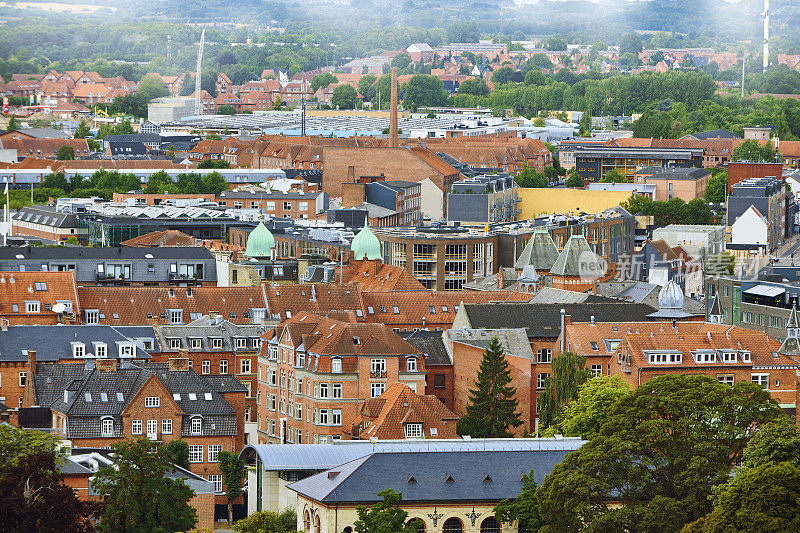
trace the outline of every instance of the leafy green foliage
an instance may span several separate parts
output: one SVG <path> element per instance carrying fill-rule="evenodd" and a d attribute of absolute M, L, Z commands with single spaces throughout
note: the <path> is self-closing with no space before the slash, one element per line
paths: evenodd
<path fill-rule="evenodd" d="M 197 169 L 226 169 L 230 168 L 230 163 L 224 160 L 218 160 L 206 159 L 197 164 Z"/>
<path fill-rule="evenodd" d="M 592 125 L 591 117 L 591 113 L 587 110 L 582 113 L 581 119 L 579 123 L 579 136 L 584 137 L 591 137 Z"/>
<path fill-rule="evenodd" d="M 462 21 L 451 24 L 447 29 L 447 41 L 451 43 L 477 43 L 480 36 L 477 24 L 473 21 Z"/>
<path fill-rule="evenodd" d="M 554 37 L 548 40 L 547 40 L 545 44 L 545 48 L 549 51 L 563 51 L 567 50 L 567 43 L 563 38 Z"/>
<path fill-rule="evenodd" d="M 183 439 L 174 439 L 163 445 L 164 449 L 165 458 L 171 463 L 186 469 L 190 469 L 188 443 Z"/>
<path fill-rule="evenodd" d="M 634 195 L 621 205 L 632 214 L 637 215 L 653 216 L 655 224 L 660 226 L 672 224 L 697 224 L 706 225 L 715 222 L 715 216 L 704 199 L 694 199 L 687 203 L 677 197 L 667 201 L 656 201 L 641 195 Z"/>
<path fill-rule="evenodd" d="M 314 93 L 321 88 L 325 88 L 333 83 L 338 83 L 338 79 L 333 73 L 328 72 L 320 74 L 313 77 L 311 81 L 311 92 Z"/>
<path fill-rule="evenodd" d="M 190 530 L 197 523 L 197 511 L 187 503 L 195 494 L 181 479 L 171 479 L 165 476 L 171 467 L 165 448 L 146 439 L 113 444 L 116 468 L 107 466 L 100 469 L 93 481 L 93 486 L 98 493 L 105 495 L 107 505 L 102 515 L 98 529 L 102 532 L 179 531 Z"/>
<path fill-rule="evenodd" d="M 483 78 L 476 77 L 474 78 L 470 78 L 461 83 L 458 89 L 458 93 L 463 94 L 469 94 L 477 96 L 488 96 L 490 92 L 487 83 Z"/>
<path fill-rule="evenodd" d="M 723 171 L 717 172 L 709 179 L 704 195 L 704 199 L 708 202 L 715 203 L 723 203 L 726 201 L 728 189 L 728 174 L 727 169 Z"/>
<path fill-rule="evenodd" d="M 217 109 L 217 114 L 224 115 L 234 115 L 237 113 L 236 109 L 233 105 L 229 104 L 222 104 L 224 105 L 220 105 Z"/>
<path fill-rule="evenodd" d="M 601 425 L 599 433 L 577 451 L 570 454 L 553 469 L 537 492 L 540 513 L 546 524 L 545 531 L 629 531 L 633 533 L 651 531 L 678 531 L 681 527 L 706 515 L 711 509 L 710 497 L 717 486 L 726 482 L 732 466 L 742 458 L 744 449 L 752 435 L 752 429 L 785 416 L 767 391 L 750 382 L 742 381 L 731 387 L 705 375 L 680 375 L 660 376 L 639 386 L 635 391 L 616 400 Z M 620 507 L 608 507 L 608 501 L 620 502 Z"/>
<path fill-rule="evenodd" d="M 509 365 L 499 338 L 495 336 L 491 340 L 483 356 L 475 383 L 475 389 L 469 390 L 469 401 L 465 413 L 457 422 L 457 430 L 460 435 L 470 435 L 477 438 L 487 438 L 510 437 L 509 428 L 517 428 L 523 423 L 517 410 L 516 388 L 510 386 L 511 376 Z"/>
<path fill-rule="evenodd" d="M 508 524 L 518 522 L 521 531 L 523 526 L 527 531 L 531 532 L 538 531 L 543 524 L 539 511 L 539 506 L 536 491 L 538 486 L 534 479 L 534 471 L 532 470 L 527 474 L 522 474 L 522 481 L 523 484 L 521 493 L 515 499 L 504 499 L 494 507 L 493 512 L 498 521 Z"/>
<path fill-rule="evenodd" d="M 780 162 L 780 157 L 770 142 L 762 144 L 757 141 L 749 138 L 733 150 L 732 157 L 733 161 L 768 162 Z"/>
<path fill-rule="evenodd" d="M 236 533 L 294 533 L 297 529 L 297 517 L 295 511 L 291 509 L 286 509 L 278 513 L 267 511 L 256 512 L 237 522 L 232 527 Z"/>
<path fill-rule="evenodd" d="M 408 109 L 415 111 L 421 107 L 438 107 L 446 104 L 448 96 L 447 92 L 444 88 L 442 81 L 436 77 L 428 75 L 418 74 L 413 76 L 404 86 L 403 102 L 403 106 Z M 384 93 L 388 97 L 390 93 Z"/>
<path fill-rule="evenodd" d="M 415 525 L 406 524 L 408 513 L 399 507 L 402 500 L 402 493 L 387 488 L 377 494 L 384 500 L 370 507 L 361 505 L 357 507 L 358 518 L 354 524 L 355 533 L 416 533 Z"/>
<path fill-rule="evenodd" d="M 493 72 L 491 79 L 495 86 L 499 86 L 504 84 L 510 82 L 512 77 L 514 73 L 514 69 L 508 66 L 504 66 Z"/>
<path fill-rule="evenodd" d="M 234 501 L 242 495 L 243 482 L 245 474 L 245 463 L 237 454 L 223 450 L 219 452 L 218 457 L 220 470 L 222 473 L 226 491 L 226 496 L 228 503 L 228 517 L 230 523 L 233 519 L 233 513 L 232 506 Z"/>
<path fill-rule="evenodd" d="M 571 437 L 578 437 L 589 440 L 600 434 L 600 429 L 608 416 L 614 412 L 614 405 L 631 392 L 626 383 L 618 376 L 610 377 L 602 376 L 590 379 L 580 386 L 576 399 L 566 404 L 557 417 L 553 433 L 558 433 Z"/>
<path fill-rule="evenodd" d="M 82 138 L 86 138 L 91 135 L 91 133 L 85 121 L 86 120 L 81 120 L 75 132 L 74 137 L 77 139 Z"/>
<path fill-rule="evenodd" d="M 578 173 L 578 172 L 573 169 L 570 173 L 564 185 L 569 188 L 584 188 L 584 182 Z"/>
<path fill-rule="evenodd" d="M 515 178 L 515 180 L 519 187 L 526 188 L 547 188 L 549 185 L 549 181 L 546 175 L 544 174 L 536 172 L 533 168 L 525 164 L 522 169 Z"/>
<path fill-rule="evenodd" d="M 580 387 L 591 377 L 591 372 L 586 366 L 586 360 L 584 356 L 565 351 L 553 358 L 551 364 L 552 374 L 546 378 L 544 391 L 538 396 L 539 416 L 539 425 L 543 430 L 553 425 L 569 402 L 577 399 Z"/>
<path fill-rule="evenodd" d="M 626 177 L 616 170 L 612 169 L 605 174 L 599 181 L 602 183 L 623 183 L 627 181 Z"/>
<path fill-rule="evenodd" d="M 357 101 L 357 90 L 350 85 L 346 84 L 341 84 L 335 88 L 331 99 L 331 103 L 334 108 L 343 109 L 351 109 L 355 108 Z"/>
<path fill-rule="evenodd" d="M 56 155 L 56 160 L 75 160 L 75 151 L 73 147 L 68 145 L 63 145 L 57 150 Z"/>

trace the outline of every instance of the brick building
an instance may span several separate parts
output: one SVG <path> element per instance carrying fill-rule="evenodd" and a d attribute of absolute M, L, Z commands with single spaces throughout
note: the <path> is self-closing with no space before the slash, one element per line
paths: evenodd
<path fill-rule="evenodd" d="M 77 295 L 77 289 L 74 272 L 38 272 L 0 271 L 0 321 L 4 321 L 4 327 L 11 325 L 34 325 L 66 323 L 76 322 L 81 313 Z"/>
<path fill-rule="evenodd" d="M 425 386 L 425 369 L 422 354 L 383 324 L 346 323 L 301 312 L 266 334 L 259 359 L 260 383 L 259 389 L 260 417 L 258 427 L 259 442 L 286 443 L 322 443 L 349 438 L 349 432 L 360 411 L 360 403 L 369 398 L 377 398 L 391 385 L 398 382 L 408 385 L 411 389 L 422 392 Z"/>
<path fill-rule="evenodd" d="M 315 219 L 328 208 L 328 195 L 324 192 L 307 192 L 303 190 L 291 190 L 289 191 L 227 191 L 220 193 L 216 200 L 219 205 L 230 208 L 258 209 L 260 213 L 276 218 L 298 219 Z"/>
<path fill-rule="evenodd" d="M 636 171 L 634 175 L 634 182 L 649 185 L 655 185 L 655 201 L 667 201 L 673 198 L 680 198 L 687 202 L 703 197 L 712 172 L 705 169 L 673 167 L 669 168 L 657 167 L 645 167 Z"/>
<path fill-rule="evenodd" d="M 131 363 L 107 359 L 87 360 L 86 365 L 60 365 L 53 363 L 41 363 L 35 367 L 26 387 L 23 406 L 48 407 L 52 414 L 52 428 L 55 435 L 71 440 L 75 447 L 105 447 L 125 439 L 142 438 L 165 442 L 180 438 L 188 442 L 190 469 L 215 484 L 219 504 L 224 502 L 222 477 L 218 465 L 218 452 L 223 451 L 238 452 L 244 446 L 243 431 L 239 421 L 244 416 L 233 407 L 245 393 L 244 387 L 221 384 L 219 380 L 206 380 L 188 366 L 188 360 L 176 358 L 166 363 Z"/>

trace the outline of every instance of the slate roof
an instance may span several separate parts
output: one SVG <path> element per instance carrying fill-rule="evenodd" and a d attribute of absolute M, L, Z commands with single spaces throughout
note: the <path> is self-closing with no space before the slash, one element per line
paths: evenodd
<path fill-rule="evenodd" d="M 413 332 L 401 333 L 401 336 L 424 355 L 426 368 L 430 365 L 449 365 L 453 363 L 445 347 L 442 337 L 442 332 L 437 331 L 419 330 Z"/>
<path fill-rule="evenodd" d="M 152 352 L 158 351 L 154 328 L 146 326 L 127 326 L 115 327 L 100 325 L 39 325 L 35 326 L 10 326 L 7 331 L 0 331 L 0 361 L 27 361 L 27 350 L 36 350 L 37 361 L 56 361 L 64 359 L 73 360 L 72 341 L 85 343 L 87 352 L 93 351 L 92 342 L 105 342 L 108 348 L 108 358 L 117 358 L 116 342 L 134 341 L 135 347 L 135 358 L 149 358 L 148 352 L 135 339 L 151 339 L 154 343 Z"/>
<path fill-rule="evenodd" d="M 464 308 L 471 328 L 497 329 L 508 328 L 525 328 L 529 338 L 557 338 L 560 333 L 560 309 L 565 309 L 572 322 L 590 322 L 593 315 L 596 322 L 620 322 L 647 321 L 647 315 L 652 313 L 653 308 L 645 304 L 628 302 L 615 302 L 593 303 L 586 302 L 578 304 L 543 304 L 521 303 L 483 304 L 465 304 Z"/>
<path fill-rule="evenodd" d="M 606 269 L 601 258 L 591 250 L 585 237 L 581 235 L 572 235 L 569 239 L 557 258 L 550 271 L 551 275 L 564 276 L 580 276 L 583 274 L 589 274 L 600 275 L 605 273 Z"/>
<path fill-rule="evenodd" d="M 725 129 L 716 129 L 707 131 L 694 133 L 685 136 L 684 138 L 690 138 L 698 140 L 719 139 L 740 139 L 741 137 Z"/>
<path fill-rule="evenodd" d="M 499 339 L 502 345 L 504 353 L 519 357 L 523 357 L 532 361 L 534 360 L 533 352 L 525 330 L 521 328 L 479 329 L 467 329 L 462 328 L 449 330 L 445 333 L 451 341 L 473 346 L 486 350 L 489 346 L 491 341 L 495 336 Z"/>
<path fill-rule="evenodd" d="M 264 325 L 258 325 L 236 324 L 218 317 L 219 323 L 215 323 L 209 317 L 204 316 L 184 325 L 162 325 L 155 328 L 158 339 L 163 351 L 177 351 L 170 347 L 169 339 L 180 339 L 181 343 L 180 349 L 186 349 L 190 351 L 202 351 L 206 352 L 219 351 L 234 353 L 240 350 L 235 347 L 235 338 L 247 338 L 246 350 L 258 350 L 252 344 L 251 339 L 260 337 L 268 330 Z M 188 338 L 200 339 L 201 349 L 190 349 Z M 212 348 L 211 338 L 222 338 L 222 348 Z"/>
<path fill-rule="evenodd" d="M 76 215 L 68 213 L 58 212 L 50 208 L 34 206 L 26 206 L 11 215 L 12 219 L 17 221 L 48 226 L 52 228 L 70 228 L 77 227 L 78 223 L 78 219 Z M 9 247 L 0 249 L 0 259 L 13 259 L 18 254 L 26 255 L 22 248 Z M 48 250 L 51 248 L 35 247 L 30 250 Z M 14 254 L 8 257 L 10 251 Z"/>
<path fill-rule="evenodd" d="M 536 451 L 506 451 L 376 453 L 355 460 L 288 485 L 288 487 L 302 495 L 322 503 L 362 503 L 378 501 L 374 490 L 375 480 L 381 480 L 381 487 L 402 491 L 404 502 L 499 501 L 506 498 L 515 498 L 522 489 L 521 474 L 534 470 L 534 480 L 539 484 L 565 456 L 570 450 L 540 450 Z"/>
<path fill-rule="evenodd" d="M 549 271 L 554 265 L 559 256 L 558 250 L 549 232 L 542 230 L 536 230 L 526 245 L 515 264 L 515 269 L 521 269 L 525 266 L 530 265 L 534 266 L 536 270 L 545 270 Z"/>

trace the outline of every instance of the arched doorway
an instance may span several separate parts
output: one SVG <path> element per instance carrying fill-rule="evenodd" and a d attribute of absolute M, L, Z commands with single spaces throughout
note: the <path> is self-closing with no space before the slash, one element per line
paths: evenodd
<path fill-rule="evenodd" d="M 463 523 L 457 518 L 453 517 L 446 520 L 443 525 L 443 533 L 463 533 Z"/>
<path fill-rule="evenodd" d="M 309 511 L 305 509 L 303 516 L 304 530 L 306 533 L 310 533 L 311 524 Z"/>
<path fill-rule="evenodd" d="M 413 518 L 408 521 L 408 525 L 413 527 L 413 533 L 425 533 L 425 523 L 422 519 L 418 518 Z"/>
<path fill-rule="evenodd" d="M 480 533 L 501 533 L 502 529 L 501 525 L 497 519 L 493 516 L 489 516 L 482 521 L 480 528 Z"/>
<path fill-rule="evenodd" d="M 314 519 L 314 533 L 320 533 L 321 531 L 321 525 L 319 515 L 316 515 Z"/>

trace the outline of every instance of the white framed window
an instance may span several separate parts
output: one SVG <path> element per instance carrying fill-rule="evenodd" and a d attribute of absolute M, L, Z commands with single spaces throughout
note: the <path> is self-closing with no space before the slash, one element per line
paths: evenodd
<path fill-rule="evenodd" d="M 203 360 L 201 363 L 201 370 L 202 374 L 210 374 L 210 370 L 211 364 L 210 360 Z"/>
<path fill-rule="evenodd" d="M 331 388 L 332 398 L 342 398 L 343 396 L 343 388 L 341 383 L 334 383 Z"/>
<path fill-rule="evenodd" d="M 302 420 L 302 404 L 298 402 L 295 406 L 296 410 L 295 417 L 298 420 Z"/>
<path fill-rule="evenodd" d="M 538 373 L 537 376 L 537 389 L 544 389 L 546 381 L 550 374 L 546 373 Z"/>
<path fill-rule="evenodd" d="M 247 347 L 247 338 L 245 338 L 241 337 L 241 338 L 237 337 L 236 339 L 235 337 L 235 348 L 238 349 L 246 349 Z"/>
<path fill-rule="evenodd" d="M 385 375 L 386 369 L 386 359 L 371 359 L 371 372 L 373 376 L 378 377 Z"/>
<path fill-rule="evenodd" d="M 134 353 L 134 347 L 132 343 L 120 343 L 118 350 L 119 357 L 133 357 Z"/>
<path fill-rule="evenodd" d="M 189 445 L 189 463 L 203 463 L 203 445 Z"/>
<path fill-rule="evenodd" d="M 695 354 L 695 359 L 696 363 L 716 363 L 716 353 L 712 352 L 702 352 Z"/>
<path fill-rule="evenodd" d="M 202 346 L 202 339 L 198 338 L 191 338 L 189 339 L 190 349 L 195 350 L 201 350 Z"/>
<path fill-rule="evenodd" d="M 192 435 L 200 435 L 202 432 L 202 418 L 196 417 L 191 419 L 191 427 L 190 425 Z"/>
<path fill-rule="evenodd" d="M 19 372 L 19 387 L 25 387 L 26 383 L 27 372 Z"/>
<path fill-rule="evenodd" d="M 183 309 L 169 309 L 168 312 L 169 324 L 183 324 Z"/>
<path fill-rule="evenodd" d="M 341 410 L 339 409 L 333 409 L 331 415 L 331 425 L 337 425 L 337 426 L 342 424 Z"/>
<path fill-rule="evenodd" d="M 732 386 L 734 385 L 734 375 L 732 374 L 726 374 L 724 375 L 717 375 L 717 378 L 720 383 L 726 384 Z"/>
<path fill-rule="evenodd" d="M 153 439 L 157 438 L 158 426 L 158 420 L 147 420 L 147 437 Z"/>
<path fill-rule="evenodd" d="M 342 371 L 342 359 L 340 358 L 333 358 L 331 361 L 332 373 L 341 373 Z"/>
<path fill-rule="evenodd" d="M 651 364 L 678 364 L 682 363 L 682 353 L 652 353 L 648 355 L 648 362 Z"/>
<path fill-rule="evenodd" d="M 97 343 L 95 346 L 95 356 L 98 358 L 106 358 L 107 356 L 107 345 L 104 343 Z"/>
<path fill-rule="evenodd" d="M 321 398 L 325 398 L 325 399 L 329 398 L 329 384 L 327 383 L 320 383 L 318 387 L 318 397 Z"/>
<path fill-rule="evenodd" d="M 736 363 L 737 361 L 737 353 L 735 352 L 722 352 L 721 357 L 721 361 L 724 363 Z"/>
<path fill-rule="evenodd" d="M 591 367 L 591 371 L 594 377 L 601 377 L 602 375 L 602 364 L 592 364 Z"/>
<path fill-rule="evenodd" d="M 214 492 L 218 494 L 223 492 L 223 476 L 220 474 L 209 474 L 208 477 L 208 481 L 213 483 L 214 487 Z"/>
<path fill-rule="evenodd" d="M 537 350 L 537 363 L 552 363 L 552 350 L 545 348 L 541 348 Z"/>
<path fill-rule="evenodd" d="M 386 384 L 384 383 L 371 383 L 371 396 L 372 398 L 376 398 L 380 396 L 385 390 Z"/>
<path fill-rule="evenodd" d="M 405 438 L 418 438 L 422 437 L 422 423 L 409 423 L 404 425 Z"/>
<path fill-rule="evenodd" d="M 406 371 L 409 372 L 416 372 L 417 370 L 417 359 L 414 357 L 410 357 L 406 359 Z"/>
<path fill-rule="evenodd" d="M 76 342 L 72 344 L 73 352 L 73 358 L 81 358 L 85 357 L 86 353 L 85 344 Z"/>
<path fill-rule="evenodd" d="M 742 352 L 741 354 L 741 358 L 744 363 L 750 363 L 751 361 L 751 356 L 750 352 Z"/>
<path fill-rule="evenodd" d="M 92 310 L 85 310 L 85 323 L 88 325 L 95 325 L 99 324 L 99 310 L 94 309 Z"/>
<path fill-rule="evenodd" d="M 222 374 L 228 374 L 228 361 L 224 359 L 219 361 L 219 373 Z"/>
<path fill-rule="evenodd" d="M 145 407 L 153 408 L 156 407 L 160 407 L 160 397 L 155 396 L 157 397 L 146 397 L 145 400 Z"/>
<path fill-rule="evenodd" d="M 240 373 L 245 374 L 250 374 L 251 372 L 251 360 L 249 359 L 242 359 L 240 362 Z"/>
<path fill-rule="evenodd" d="M 141 435 L 143 426 L 142 420 L 138 419 L 134 419 L 136 420 L 132 420 L 131 427 L 131 431 L 132 435 Z"/>
<path fill-rule="evenodd" d="M 208 445 L 208 462 L 218 462 L 218 454 L 222 449 L 222 445 Z"/>
<path fill-rule="evenodd" d="M 36 301 L 26 301 L 25 303 L 26 313 L 39 313 L 40 311 L 40 302 Z"/>
<path fill-rule="evenodd" d="M 215 350 L 219 350 L 223 349 L 223 339 L 221 338 L 211 338 L 211 348 Z"/>
<path fill-rule="evenodd" d="M 766 373 L 755 373 L 751 375 L 751 381 L 765 389 L 769 389 L 769 384 L 770 374 Z"/>
<path fill-rule="evenodd" d="M 327 409 L 320 409 L 317 414 L 317 421 L 319 425 L 327 425 L 329 422 L 329 410 Z"/>
<path fill-rule="evenodd" d="M 162 434 L 172 434 L 172 423 L 173 423 L 172 419 L 163 419 L 162 422 Z"/>
<path fill-rule="evenodd" d="M 179 350 L 181 347 L 181 342 L 180 338 L 170 338 L 169 341 L 169 346 L 171 350 Z"/>
<path fill-rule="evenodd" d="M 114 436 L 114 422 L 112 418 L 103 418 L 101 421 L 101 435 L 105 437 L 109 437 Z"/>

